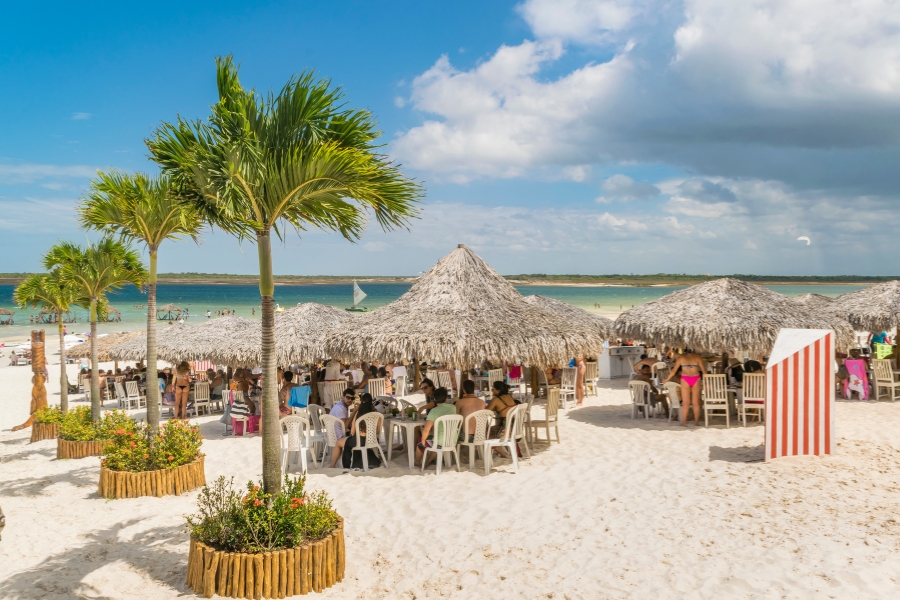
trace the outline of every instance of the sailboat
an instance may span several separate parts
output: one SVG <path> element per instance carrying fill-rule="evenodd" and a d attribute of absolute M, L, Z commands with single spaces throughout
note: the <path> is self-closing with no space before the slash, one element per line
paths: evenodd
<path fill-rule="evenodd" d="M 354 280 L 353 285 L 353 305 L 345 310 L 355 312 L 365 312 L 368 310 L 366 307 L 358 306 L 361 302 L 367 295 L 365 294 Z"/>

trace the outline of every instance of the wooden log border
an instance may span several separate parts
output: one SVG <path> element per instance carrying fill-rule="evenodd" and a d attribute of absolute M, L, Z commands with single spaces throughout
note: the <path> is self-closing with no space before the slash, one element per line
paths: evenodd
<path fill-rule="evenodd" d="M 54 439 L 58 437 L 58 423 L 47 423 L 35 422 L 32 426 L 31 438 L 30 440 L 32 443 L 47 439 Z"/>
<path fill-rule="evenodd" d="M 101 456 L 104 443 L 106 442 L 101 440 L 91 441 L 68 441 L 57 437 L 57 459 L 77 459 L 94 456 Z"/>
<path fill-rule="evenodd" d="M 217 551 L 191 537 L 190 542 L 186 583 L 189 588 L 199 595 L 210 597 L 216 594 L 223 597 L 255 599 L 270 598 L 282 598 L 322 591 L 343 581 L 345 570 L 344 520 L 340 518 L 338 526 L 330 535 L 321 540 L 307 543 L 299 547 L 260 554 L 248 554 Z"/>
<path fill-rule="evenodd" d="M 170 469 L 141 472 L 128 472 L 111 470 L 101 466 L 98 490 L 100 496 L 109 499 L 136 498 L 143 496 L 150 496 L 161 497 L 165 495 L 177 495 L 206 485 L 204 465 L 204 456 L 190 463 Z"/>

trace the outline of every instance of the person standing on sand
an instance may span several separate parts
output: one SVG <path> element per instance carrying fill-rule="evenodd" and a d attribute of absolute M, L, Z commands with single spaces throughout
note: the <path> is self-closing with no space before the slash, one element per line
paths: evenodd
<path fill-rule="evenodd" d="M 576 399 L 576 407 L 582 406 L 585 394 L 585 380 L 586 366 L 584 357 L 580 356 L 575 359 L 576 365 L 576 381 L 575 385 Z"/>
<path fill-rule="evenodd" d="M 671 368 L 670 374 L 663 383 L 669 382 L 680 370 L 682 407 L 680 413 L 682 427 L 686 425 L 688 409 L 692 406 L 694 410 L 695 425 L 699 426 L 700 410 L 700 382 L 702 375 L 706 373 L 704 360 L 701 356 L 686 349 L 684 354 L 680 355 Z"/>
<path fill-rule="evenodd" d="M 175 418 L 182 419 L 186 419 L 186 411 L 190 388 L 190 366 L 186 361 L 182 361 L 177 367 L 176 371 L 175 388 Z"/>
<path fill-rule="evenodd" d="M 209 319 L 211 316 L 211 311 L 208 309 L 206 312 L 207 319 Z"/>

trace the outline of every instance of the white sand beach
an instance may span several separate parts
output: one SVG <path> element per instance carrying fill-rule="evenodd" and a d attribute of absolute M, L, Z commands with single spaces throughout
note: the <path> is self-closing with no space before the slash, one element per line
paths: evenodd
<path fill-rule="evenodd" d="M 347 577 L 322 598 L 689 598 L 896 598 L 900 584 L 900 404 L 838 401 L 836 419 L 839 440 L 836 456 L 762 462 L 763 427 L 682 428 L 659 419 L 632 421 L 624 380 L 608 383 L 580 409 L 561 416 L 562 445 L 539 444 L 516 476 L 506 460 L 487 478 L 482 470 L 420 475 L 407 469 L 405 453 L 388 468 L 365 473 L 314 469 L 307 480 L 311 489 L 326 489 L 346 521 Z M 9 428 L 28 417 L 30 369 L 0 366 L 0 503 L 8 519 L 0 546 L 0 598 L 171 598 L 192 594 L 185 585 L 188 541 L 183 515 L 192 512 L 197 491 L 176 497 L 107 501 L 97 496 L 99 459 L 56 460 L 54 440 L 28 444 L 29 430 L 12 433 Z M 223 427 L 214 416 L 201 418 L 208 481 L 222 474 L 242 483 L 260 477 L 260 439 L 221 437 Z M 51 403 L 58 387 L 50 381 Z"/>

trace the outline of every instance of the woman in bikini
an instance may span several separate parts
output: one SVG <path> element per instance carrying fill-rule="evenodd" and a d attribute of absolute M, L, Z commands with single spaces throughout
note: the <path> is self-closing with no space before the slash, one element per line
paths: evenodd
<path fill-rule="evenodd" d="M 672 380 L 676 373 L 680 373 L 682 406 L 681 412 L 681 425 L 685 427 L 688 410 L 692 405 L 694 410 L 695 425 L 699 425 L 700 409 L 700 382 L 702 375 L 706 373 L 703 358 L 699 355 L 688 350 L 684 354 L 680 355 L 670 369 L 670 374 L 664 382 Z"/>
<path fill-rule="evenodd" d="M 176 377 L 174 382 L 175 392 L 175 418 L 186 419 L 186 410 L 190 388 L 190 366 L 186 361 L 182 361 L 176 368 Z"/>

